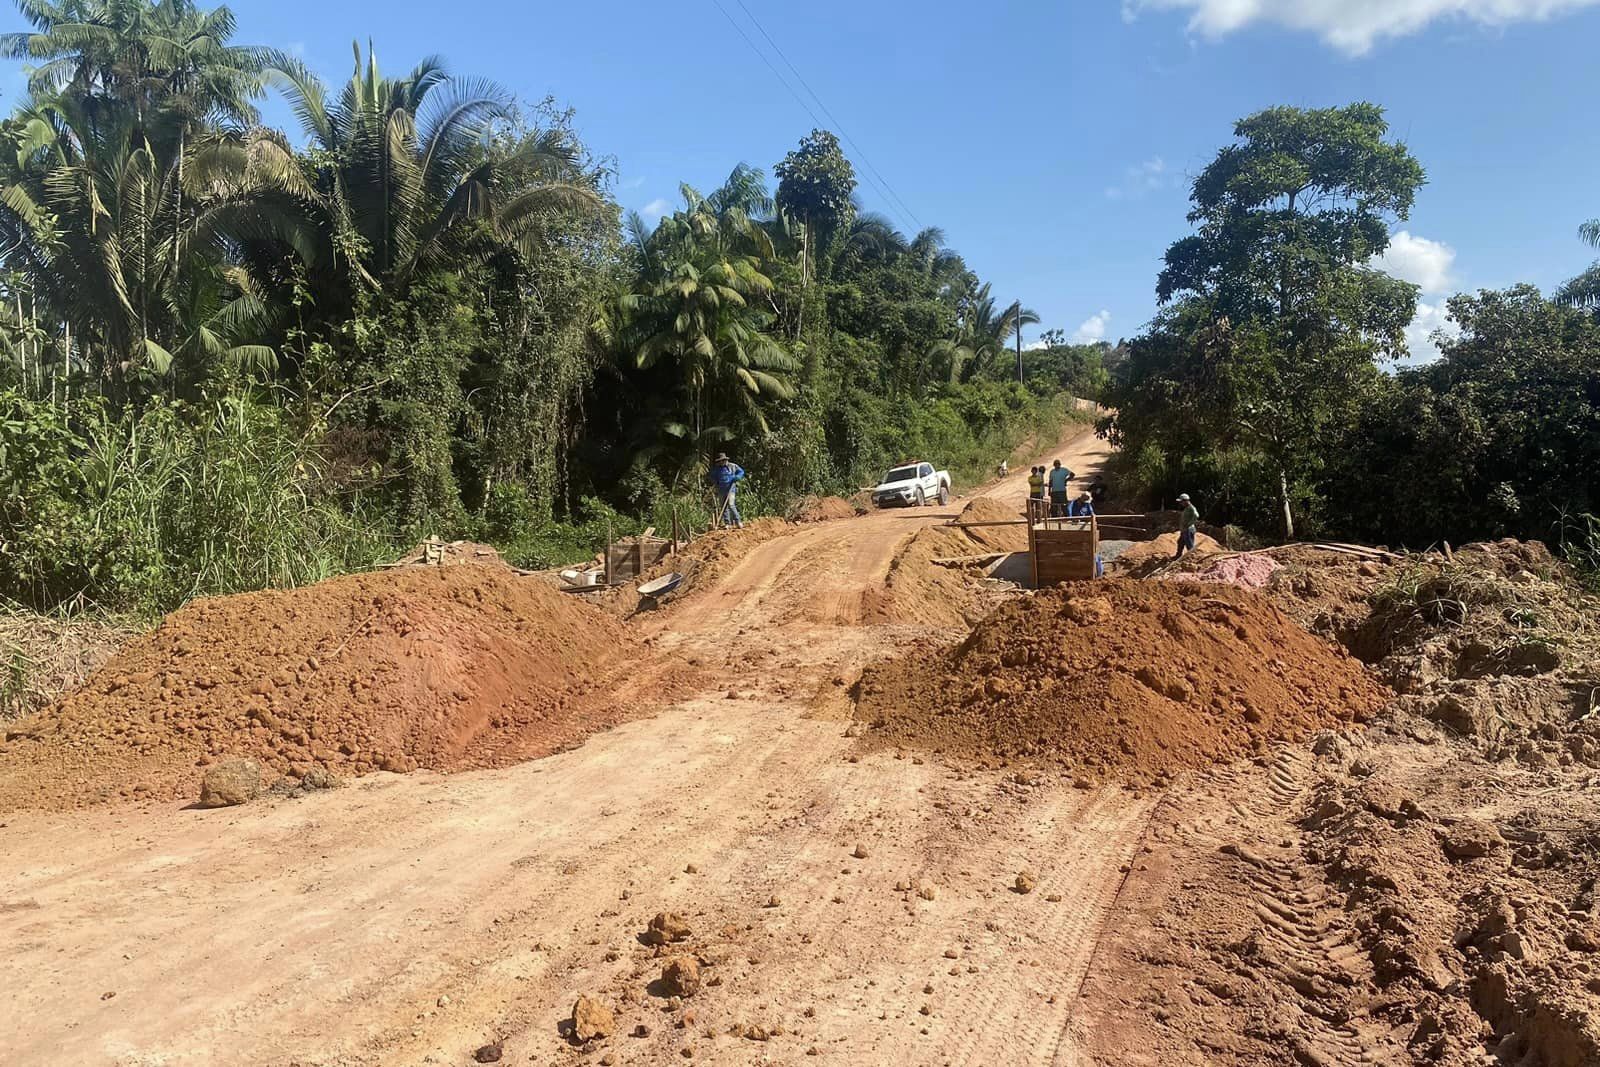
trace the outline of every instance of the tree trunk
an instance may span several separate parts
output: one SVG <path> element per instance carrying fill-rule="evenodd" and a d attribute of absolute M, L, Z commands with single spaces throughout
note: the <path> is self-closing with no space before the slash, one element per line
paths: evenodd
<path fill-rule="evenodd" d="M 1286 541 L 1292 541 L 1295 536 L 1295 528 L 1290 499 L 1288 479 L 1286 469 L 1280 467 L 1280 498 L 1284 529 L 1284 536 Z"/>

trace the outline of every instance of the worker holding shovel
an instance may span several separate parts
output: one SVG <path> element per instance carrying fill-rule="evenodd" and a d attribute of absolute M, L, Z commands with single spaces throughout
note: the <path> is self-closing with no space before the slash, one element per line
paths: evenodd
<path fill-rule="evenodd" d="M 741 528 L 743 524 L 736 503 L 737 484 L 746 478 L 746 472 L 736 464 L 724 453 L 719 453 L 715 458 L 709 477 L 715 492 L 718 524 Z"/>

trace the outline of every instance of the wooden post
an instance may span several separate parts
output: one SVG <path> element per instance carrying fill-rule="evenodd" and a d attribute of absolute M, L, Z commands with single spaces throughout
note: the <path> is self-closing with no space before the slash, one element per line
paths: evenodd
<path fill-rule="evenodd" d="M 672 551 L 675 556 L 679 550 L 679 518 L 677 506 L 675 502 L 672 507 Z"/>
<path fill-rule="evenodd" d="M 604 583 L 609 588 L 612 584 L 612 550 L 613 546 L 612 523 L 608 516 L 604 568 Z"/>

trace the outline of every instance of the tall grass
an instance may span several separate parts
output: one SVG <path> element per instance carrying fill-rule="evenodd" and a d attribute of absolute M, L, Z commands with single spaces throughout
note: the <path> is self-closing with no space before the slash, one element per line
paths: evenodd
<path fill-rule="evenodd" d="M 345 498 L 330 485 L 315 449 L 318 432 L 292 426 L 284 412 L 233 396 L 196 409 L 156 404 L 137 416 L 113 417 L 94 401 L 49 411 L 13 395 L 1 399 L 14 415 L 26 404 L 25 416 L 0 423 L 0 451 L 27 452 L 27 472 L 12 481 L 4 512 L 6 549 L 0 556 L 0 595 L 42 610 L 77 601 L 150 614 L 165 611 L 194 596 L 301 584 L 370 563 L 396 547 L 359 522 L 360 501 Z"/>

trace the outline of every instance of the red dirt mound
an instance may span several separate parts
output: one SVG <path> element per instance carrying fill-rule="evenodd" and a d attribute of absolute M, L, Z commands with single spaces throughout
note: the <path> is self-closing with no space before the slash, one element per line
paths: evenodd
<path fill-rule="evenodd" d="M 342 775 L 372 770 L 455 769 L 504 763 L 551 753 L 625 717 L 617 708 L 586 701 L 595 677 L 629 651 L 633 640 L 616 621 L 537 580 L 520 578 L 502 566 L 466 564 L 346 576 L 308 587 L 194 601 L 165 619 L 155 631 L 136 640 L 60 703 L 13 728 L 0 748 L 0 811 L 18 807 L 60 808 L 125 796 L 193 797 L 204 767 L 223 757 L 249 757 L 282 774 L 298 777 L 318 764 Z"/>
<path fill-rule="evenodd" d="M 954 758 L 987 764 L 1025 757 L 1056 761 L 1092 774 L 1114 774 L 1136 780 L 1258 753 L 1273 741 L 1301 738 L 1330 723 L 1365 718 L 1384 704 L 1389 695 L 1349 654 L 1306 633 L 1259 595 L 1234 587 L 1112 580 L 1074 583 L 1005 604 L 981 623 L 963 643 L 941 654 L 919 651 L 864 675 L 856 717 L 874 726 L 869 736 L 878 744 L 928 747 Z"/>
<path fill-rule="evenodd" d="M 795 509 L 791 517 L 791 521 L 804 524 L 852 518 L 862 513 L 857 504 L 838 496 L 819 497 L 807 498 Z"/>

